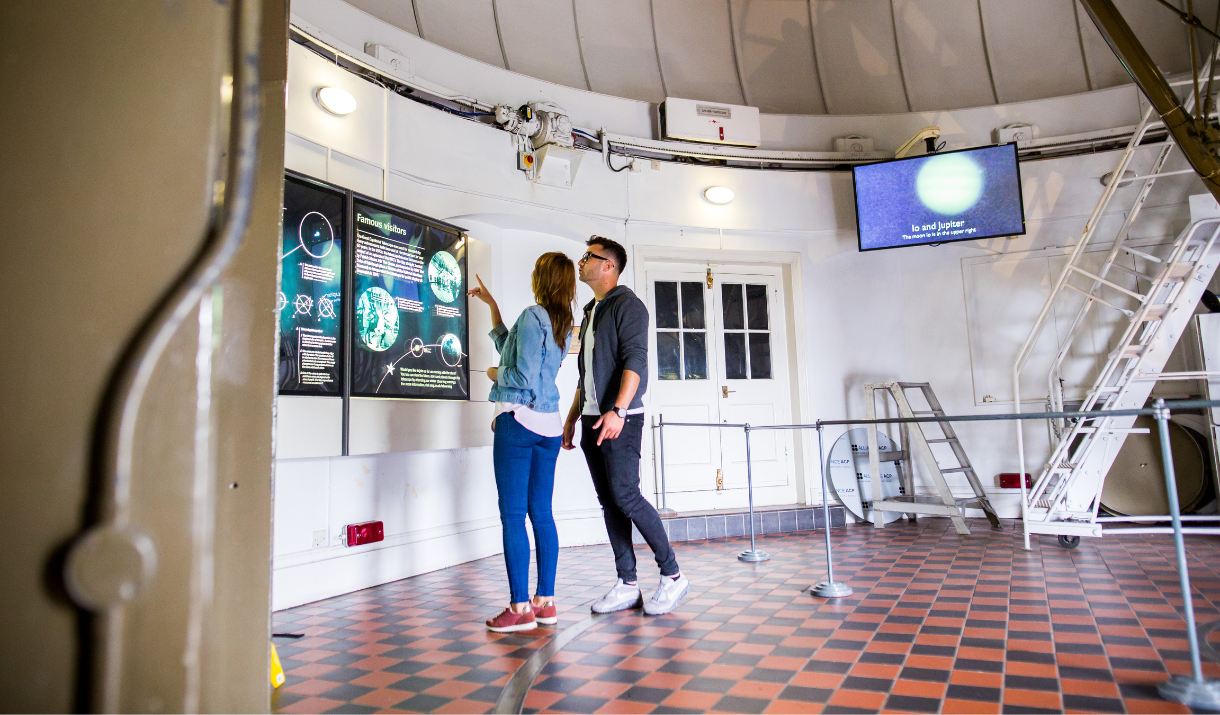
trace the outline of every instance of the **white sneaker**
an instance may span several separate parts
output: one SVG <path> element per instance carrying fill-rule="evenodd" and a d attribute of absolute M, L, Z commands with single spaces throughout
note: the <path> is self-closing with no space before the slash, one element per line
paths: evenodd
<path fill-rule="evenodd" d="M 644 606 L 644 612 L 649 615 L 662 615 L 671 612 L 689 592 L 690 585 L 688 579 L 683 575 L 679 575 L 678 579 L 662 576 L 658 588 L 651 598 Z"/>
<path fill-rule="evenodd" d="M 603 597 L 592 605 L 591 609 L 595 613 L 608 613 L 637 607 L 643 603 L 642 593 L 638 585 L 629 585 L 618 579 L 615 586 Z"/>

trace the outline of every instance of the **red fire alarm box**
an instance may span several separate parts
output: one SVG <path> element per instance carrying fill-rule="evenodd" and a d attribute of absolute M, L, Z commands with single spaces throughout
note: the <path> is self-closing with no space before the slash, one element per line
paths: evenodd
<path fill-rule="evenodd" d="M 1002 488 L 1020 488 L 1020 477 L 1019 473 L 1001 473 L 998 475 L 999 485 Z M 1026 472 L 1025 477 L 1026 489 L 1032 489 L 1032 478 L 1030 474 Z"/>
<path fill-rule="evenodd" d="M 379 521 L 371 521 L 362 523 L 349 525 L 346 527 L 347 539 L 347 547 L 382 541 L 384 540 L 384 531 L 383 522 Z"/>

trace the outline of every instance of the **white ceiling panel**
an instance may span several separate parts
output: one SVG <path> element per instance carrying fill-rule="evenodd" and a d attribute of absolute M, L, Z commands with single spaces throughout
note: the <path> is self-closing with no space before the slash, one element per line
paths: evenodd
<path fill-rule="evenodd" d="M 656 103 L 663 101 L 665 96 L 654 43 L 650 0 L 616 0 L 610 3 L 603 0 L 575 0 L 576 23 L 591 91 Z"/>
<path fill-rule="evenodd" d="M 813 0 L 814 44 L 828 112 L 832 114 L 866 114 L 904 112 L 909 111 L 894 36 L 893 19 L 890 0 Z"/>
<path fill-rule="evenodd" d="M 744 99 L 738 77 L 731 33 L 728 0 L 660 0 L 653 3 L 658 53 L 665 87 L 670 96 L 743 105 Z"/>
<path fill-rule="evenodd" d="M 505 56 L 510 70 L 541 79 L 581 89 L 588 89 L 576 34 L 572 0 L 496 0 L 495 6 Z"/>
<path fill-rule="evenodd" d="M 420 35 L 423 39 L 459 53 L 495 66 L 504 67 L 505 63 L 499 40 L 492 0 L 414 0 Z"/>
<path fill-rule="evenodd" d="M 1141 0 L 1115 0 L 1116 6 L 1145 48 L 1161 70 L 1174 73 L 1190 71 L 1189 34 L 1187 29 L 1170 10 L 1155 2 L 1145 2 Z M 1216 19 L 1216 3 L 1212 0 L 1193 0 L 1193 11 L 1208 27 L 1213 27 Z M 1184 10 L 1187 4 L 1182 0 L 1169 0 Z M 1083 9 L 1080 13 L 1082 20 L 1091 23 Z M 1209 39 L 1202 33 L 1197 33 L 1199 42 Z M 1211 43 L 1209 42 L 1200 54 L 1205 57 Z"/>
<path fill-rule="evenodd" d="M 894 0 L 894 16 L 898 46 L 901 54 L 905 81 L 913 112 L 975 107 L 994 104 L 996 100 L 993 90 L 983 38 L 977 0 Z"/>
<path fill-rule="evenodd" d="M 734 35 L 747 102 L 765 113 L 796 114 L 822 114 L 826 112 L 814 58 L 808 0 L 731 0 Z"/>
<path fill-rule="evenodd" d="M 1044 98 L 1089 91 L 1072 0 L 981 0 L 983 25 L 999 103 L 1005 103 Z"/>
<path fill-rule="evenodd" d="M 347 0 L 350 4 L 381 20 L 418 36 L 419 34 L 412 0 Z"/>

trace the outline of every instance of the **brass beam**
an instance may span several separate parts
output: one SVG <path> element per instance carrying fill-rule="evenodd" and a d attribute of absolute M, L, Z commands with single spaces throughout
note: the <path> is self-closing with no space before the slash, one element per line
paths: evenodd
<path fill-rule="evenodd" d="M 1200 176 L 1211 194 L 1220 202 L 1220 160 L 1208 145 L 1205 126 L 1197 123 L 1185 109 L 1155 64 L 1111 0 L 1079 0 L 1112 50 L 1161 117 L 1174 140 L 1190 164 Z"/>

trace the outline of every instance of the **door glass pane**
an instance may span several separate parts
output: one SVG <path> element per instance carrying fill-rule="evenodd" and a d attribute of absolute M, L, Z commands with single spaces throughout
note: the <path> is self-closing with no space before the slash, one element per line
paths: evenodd
<path fill-rule="evenodd" d="M 737 330 L 744 329 L 742 285 L 724 283 L 722 287 L 722 297 L 724 330 Z"/>
<path fill-rule="evenodd" d="M 771 379 L 771 356 L 768 333 L 749 333 L 749 339 L 751 379 Z"/>
<path fill-rule="evenodd" d="M 656 317 L 656 328 L 664 328 L 675 329 L 679 328 L 677 286 L 677 282 L 656 282 L 654 286 Z"/>
<path fill-rule="evenodd" d="M 724 333 L 725 353 L 725 367 L 727 379 L 747 379 L 746 351 L 746 342 L 744 333 Z"/>
<path fill-rule="evenodd" d="M 706 358 L 706 332 L 685 332 L 683 335 L 685 379 L 689 380 L 698 379 L 707 379 Z"/>
<path fill-rule="evenodd" d="M 769 329 L 767 298 L 767 285 L 746 285 L 746 296 L 748 320 L 748 327 L 752 330 L 765 330 Z"/>
<path fill-rule="evenodd" d="M 658 366 L 658 380 L 681 380 L 680 369 L 680 352 L 679 333 L 673 332 L 657 332 Z"/>
<path fill-rule="evenodd" d="M 703 285 L 699 282 L 681 282 L 683 328 L 691 329 L 705 329 Z"/>

